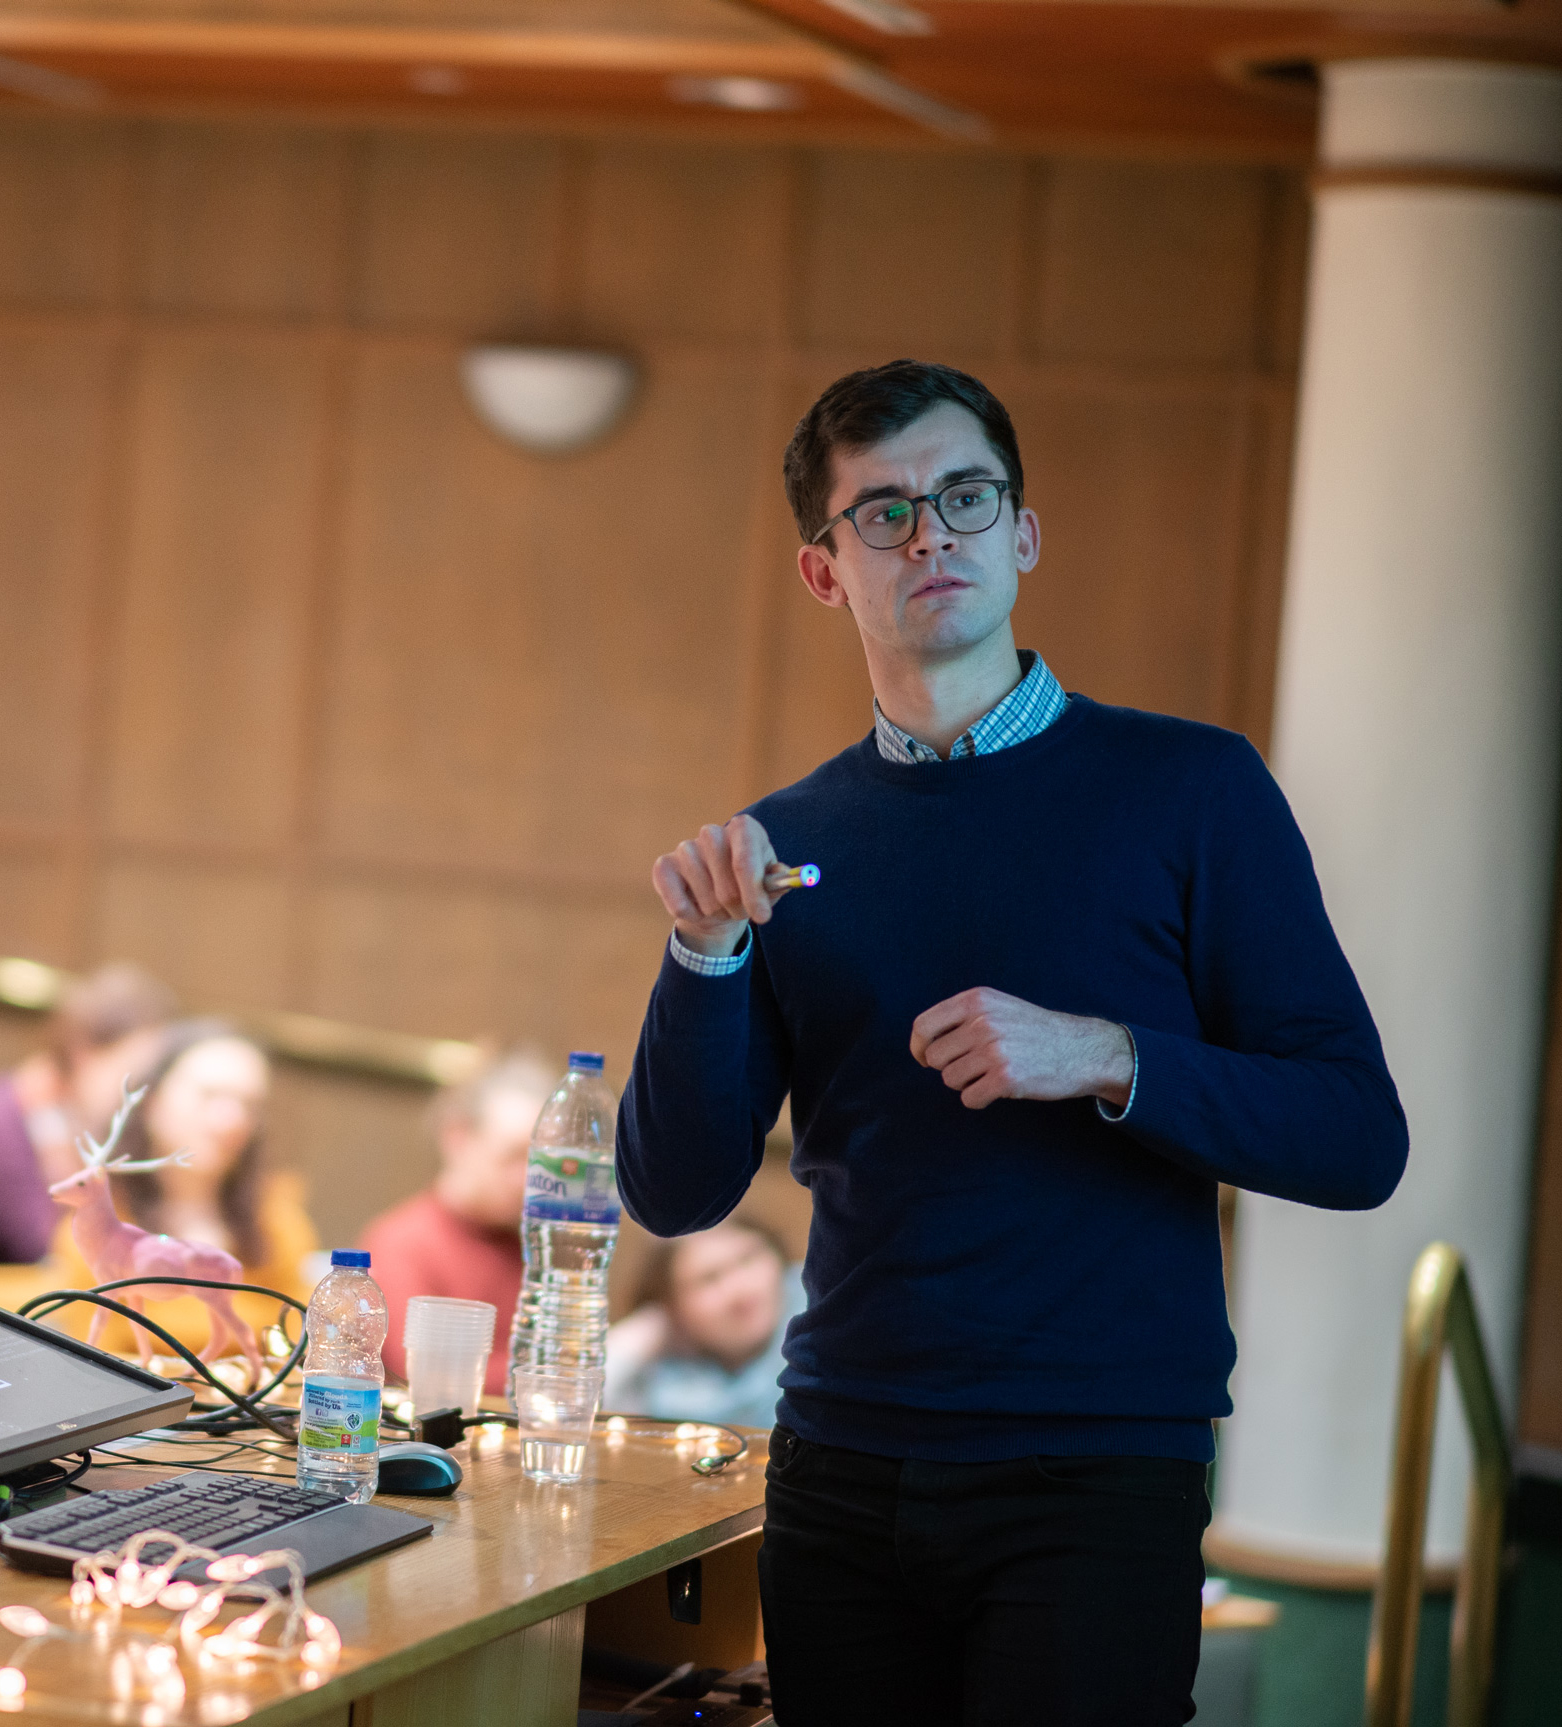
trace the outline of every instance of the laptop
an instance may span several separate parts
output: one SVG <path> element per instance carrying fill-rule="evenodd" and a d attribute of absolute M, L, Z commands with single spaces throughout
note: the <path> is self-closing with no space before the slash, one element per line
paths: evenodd
<path fill-rule="evenodd" d="M 433 1522 L 382 1506 L 345 1504 L 341 1499 L 274 1477 L 192 1469 L 128 1489 L 94 1489 L 36 1511 L 13 1514 L 0 1525 L 0 1550 L 12 1565 L 67 1576 L 78 1558 L 120 1549 L 135 1533 L 158 1528 L 221 1554 L 290 1548 L 299 1554 L 308 1581 L 432 1533 Z M 0 1482 L 24 1480 L 36 1466 L 121 1437 L 162 1427 L 188 1414 L 192 1391 L 47 1328 L 0 1309 Z M 142 1556 L 153 1564 L 171 1549 L 148 1545 Z M 178 1575 L 203 1576 L 203 1564 L 193 1563 Z M 263 1581 L 279 1583 L 286 1573 L 265 1574 Z"/>

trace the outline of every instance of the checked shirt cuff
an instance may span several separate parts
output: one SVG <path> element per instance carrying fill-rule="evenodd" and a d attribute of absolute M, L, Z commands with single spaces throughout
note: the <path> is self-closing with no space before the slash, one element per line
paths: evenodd
<path fill-rule="evenodd" d="M 671 934 L 670 943 L 672 956 L 681 966 L 697 975 L 707 977 L 722 977 L 738 972 L 747 961 L 752 944 L 752 930 L 746 929 L 739 948 L 730 956 L 705 956 L 690 949 L 680 941 L 675 930 Z"/>

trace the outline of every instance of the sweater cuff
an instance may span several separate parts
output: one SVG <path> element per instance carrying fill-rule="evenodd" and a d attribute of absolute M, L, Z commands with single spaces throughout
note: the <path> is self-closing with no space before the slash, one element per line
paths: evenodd
<path fill-rule="evenodd" d="M 1139 1074 L 1139 1060 L 1137 1040 L 1132 1029 L 1125 1024 L 1122 1028 L 1129 1037 L 1133 1059 L 1133 1070 L 1129 1097 L 1120 1111 L 1113 1112 L 1102 1098 L 1095 1099 L 1097 1109 L 1103 1120 L 1113 1124 L 1121 1123 L 1126 1119 L 1133 1107 L 1138 1088 Z"/>
<path fill-rule="evenodd" d="M 746 928 L 738 949 L 731 956 L 708 956 L 697 953 L 681 942 L 674 929 L 670 937 L 670 951 L 673 958 L 687 970 L 704 977 L 724 977 L 739 971 L 747 960 L 752 946 L 752 927 Z"/>

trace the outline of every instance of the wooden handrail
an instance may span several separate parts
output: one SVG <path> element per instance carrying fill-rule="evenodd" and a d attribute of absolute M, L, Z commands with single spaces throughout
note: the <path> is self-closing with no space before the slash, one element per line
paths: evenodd
<path fill-rule="evenodd" d="M 300 1063 L 405 1083 L 433 1086 L 458 1082 L 477 1072 L 485 1055 L 477 1044 L 451 1039 L 438 1039 L 357 1025 L 313 1015 L 273 1010 L 240 1010 L 222 1014 L 275 1057 Z M 0 957 L 0 1005 L 47 1013 L 74 979 L 71 973 L 33 960 Z"/>
<path fill-rule="evenodd" d="M 1404 1315 L 1397 1422 L 1384 1561 L 1375 1592 L 1366 1679 L 1366 1727 L 1409 1727 L 1412 1713 L 1416 1651 L 1424 1577 L 1424 1544 L 1442 1362 L 1445 1348 L 1451 1355 L 1474 1456 L 1450 1641 L 1448 1727 L 1481 1727 L 1491 1678 L 1504 1513 L 1510 1473 L 1509 1448 L 1463 1256 L 1447 1243 L 1433 1243 L 1420 1254 L 1411 1277 Z"/>

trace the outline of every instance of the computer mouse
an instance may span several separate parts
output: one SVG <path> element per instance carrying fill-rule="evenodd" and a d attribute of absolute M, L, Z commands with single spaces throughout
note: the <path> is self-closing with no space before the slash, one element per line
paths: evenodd
<path fill-rule="evenodd" d="M 386 1493 L 419 1496 L 449 1496 L 463 1480 L 463 1472 L 458 1462 L 447 1449 L 419 1441 L 395 1442 L 380 1448 L 378 1490 Z"/>

